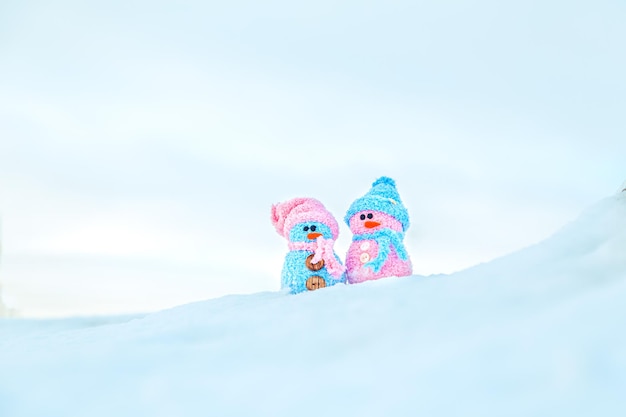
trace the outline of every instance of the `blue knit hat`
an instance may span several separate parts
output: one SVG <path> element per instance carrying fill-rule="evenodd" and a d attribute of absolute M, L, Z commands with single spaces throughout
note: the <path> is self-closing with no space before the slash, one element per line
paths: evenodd
<path fill-rule="evenodd" d="M 397 219 L 402 225 L 404 231 L 406 231 L 410 225 L 408 211 L 404 206 L 396 189 L 395 181 L 388 177 L 383 176 L 374 181 L 369 192 L 362 197 L 355 200 L 348 210 L 343 220 L 349 225 L 349 220 L 355 213 L 366 210 L 383 212 Z"/>

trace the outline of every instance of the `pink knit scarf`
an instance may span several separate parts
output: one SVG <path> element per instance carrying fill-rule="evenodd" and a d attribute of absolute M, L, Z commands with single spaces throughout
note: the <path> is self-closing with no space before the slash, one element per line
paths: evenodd
<path fill-rule="evenodd" d="M 331 239 L 325 239 L 320 236 L 313 242 L 289 242 L 289 250 L 303 250 L 310 251 L 314 253 L 311 263 L 315 264 L 316 263 L 323 259 L 324 260 L 324 264 L 331 276 L 338 278 L 345 272 L 345 266 L 338 262 L 334 254 L 333 246 L 335 241 Z"/>

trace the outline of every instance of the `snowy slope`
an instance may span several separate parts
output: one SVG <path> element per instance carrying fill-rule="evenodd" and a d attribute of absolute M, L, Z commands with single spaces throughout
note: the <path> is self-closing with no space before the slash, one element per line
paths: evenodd
<path fill-rule="evenodd" d="M 626 332 L 626 192 L 599 203 L 546 241 L 495 261 L 447 276 L 393 278 L 351 286 L 339 286 L 294 296 L 279 292 L 227 297 L 191 304 L 149 315 L 96 320 L 78 319 L 46 322 L 11 320 L 0 322 L 0 416 L 134 416 L 484 416 L 622 416 L 626 410 Z"/>

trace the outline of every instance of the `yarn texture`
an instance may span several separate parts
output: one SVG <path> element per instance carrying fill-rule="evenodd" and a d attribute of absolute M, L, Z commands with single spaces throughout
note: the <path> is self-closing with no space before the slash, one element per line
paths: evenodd
<path fill-rule="evenodd" d="M 289 251 L 286 255 L 281 275 L 281 288 L 287 288 L 293 293 L 314 290 L 346 282 L 346 269 L 337 255 L 334 251 L 334 243 L 338 236 L 338 225 L 336 220 L 318 200 L 310 198 L 295 198 L 284 202 L 273 205 L 271 211 L 271 220 L 278 234 L 287 239 Z"/>
<path fill-rule="evenodd" d="M 355 283 L 392 276 L 407 276 L 412 274 L 412 264 L 404 243 L 405 232 L 410 225 L 408 212 L 401 200 L 394 180 L 388 177 L 380 177 L 372 184 L 372 188 L 363 196 L 355 200 L 348 209 L 344 219 L 353 234 L 352 241 L 346 256 L 347 279 L 348 283 Z"/>

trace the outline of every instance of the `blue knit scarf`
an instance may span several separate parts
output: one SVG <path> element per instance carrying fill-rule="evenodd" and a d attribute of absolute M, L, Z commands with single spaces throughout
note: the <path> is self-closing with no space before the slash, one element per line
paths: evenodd
<path fill-rule="evenodd" d="M 399 258 L 402 260 L 408 260 L 408 255 L 406 249 L 403 243 L 404 233 L 391 230 L 392 229 L 382 229 L 382 230 L 369 234 L 361 234 L 353 236 L 353 241 L 368 240 L 375 240 L 378 245 L 378 253 L 376 258 L 363 265 L 369 267 L 376 273 L 380 272 L 389 255 L 391 248 L 391 244 L 395 248 Z"/>

